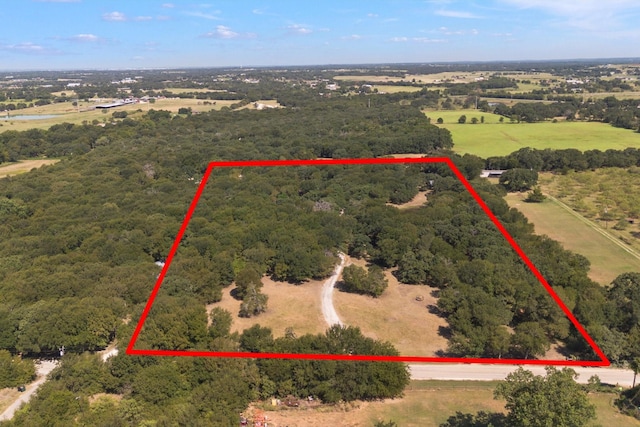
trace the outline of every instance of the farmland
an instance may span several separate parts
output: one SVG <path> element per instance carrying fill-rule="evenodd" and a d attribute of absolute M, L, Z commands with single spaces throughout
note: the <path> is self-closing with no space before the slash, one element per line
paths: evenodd
<path fill-rule="evenodd" d="M 523 200 L 526 195 L 514 193 L 507 196 L 506 200 L 510 206 L 519 210 L 534 224 L 536 234 L 545 235 L 560 242 L 567 249 L 585 256 L 591 263 L 589 277 L 593 280 L 604 285 L 609 283 L 620 274 L 625 272 L 640 271 L 640 261 L 635 257 L 605 237 L 595 229 L 551 200 L 546 200 L 542 203 L 525 203 Z"/>
<path fill-rule="evenodd" d="M 640 147 L 640 134 L 632 131 L 613 127 L 607 124 L 594 122 L 576 122 L 560 121 L 553 123 L 548 121 L 537 123 L 509 123 L 509 119 L 505 119 L 503 124 L 499 122 L 499 116 L 475 110 L 468 110 L 446 111 L 426 111 L 427 116 L 431 118 L 434 124 L 440 116 L 444 122 L 441 126 L 446 128 L 451 132 L 454 143 L 454 151 L 461 153 L 468 153 L 477 155 L 483 158 L 506 155 L 524 147 L 543 149 L 547 148 L 554 149 L 576 148 L 582 151 L 597 149 L 601 150 L 614 149 L 620 150 L 629 147 Z M 458 124 L 458 118 L 462 115 L 466 115 L 467 122 L 463 124 Z M 475 117 L 479 120 L 478 124 L 471 124 L 470 120 Z M 481 116 L 485 116 L 485 123 L 480 123 Z"/>
<path fill-rule="evenodd" d="M 37 107 L 28 108 L 13 112 L 12 115 L 19 116 L 25 115 L 32 116 L 43 115 L 43 119 L 20 120 L 11 118 L 0 118 L 0 132 L 7 130 L 23 131 L 34 128 L 47 129 L 56 124 L 64 122 L 79 124 L 96 120 L 103 122 L 109 121 L 113 112 L 118 111 L 125 111 L 134 118 L 136 114 L 142 114 L 152 109 L 159 110 L 165 110 L 177 113 L 180 108 L 191 108 L 193 112 L 203 112 L 215 110 L 219 110 L 224 107 L 228 107 L 239 102 L 232 100 L 211 100 L 209 104 L 205 104 L 206 101 L 195 99 L 171 98 L 158 99 L 154 104 L 150 102 L 124 105 L 113 109 L 93 109 L 97 102 L 80 102 L 78 107 L 73 106 L 71 102 L 58 103 Z M 257 101 L 266 105 L 275 105 L 275 101 Z M 244 108 L 254 108 L 252 103 Z"/>

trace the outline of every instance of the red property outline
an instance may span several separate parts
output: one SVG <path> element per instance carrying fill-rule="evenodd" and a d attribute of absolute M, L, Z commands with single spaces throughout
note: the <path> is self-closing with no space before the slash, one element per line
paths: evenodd
<path fill-rule="evenodd" d="M 209 163 L 208 167 L 192 201 L 181 227 L 168 254 L 167 258 L 131 338 L 126 351 L 127 355 L 164 356 L 261 358 L 305 359 L 368 361 L 421 362 L 495 364 L 534 365 L 578 366 L 610 366 L 610 361 L 547 282 L 539 271 L 484 202 L 461 172 L 449 158 L 360 158 L 352 159 L 271 160 L 239 161 L 222 161 Z M 598 356 L 600 361 L 558 360 L 536 360 L 481 358 L 425 357 L 417 356 L 393 356 L 310 354 L 230 352 L 178 350 L 133 349 L 163 281 L 213 169 L 223 167 L 259 167 L 339 165 L 388 164 L 405 164 L 408 163 L 446 163 L 453 172 L 543 286 Z"/>

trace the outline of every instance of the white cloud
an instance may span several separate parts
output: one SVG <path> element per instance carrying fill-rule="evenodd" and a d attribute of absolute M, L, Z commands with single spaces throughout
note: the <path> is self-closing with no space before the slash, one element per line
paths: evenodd
<path fill-rule="evenodd" d="M 185 11 L 187 12 L 183 12 L 185 15 L 195 17 L 201 18 L 209 20 L 221 20 L 221 19 L 218 15 L 222 12 L 218 11 L 214 11 L 214 13 L 205 13 L 197 11 L 193 12 Z"/>
<path fill-rule="evenodd" d="M 176 6 L 172 3 L 164 3 L 163 5 L 162 3 L 162 8 L 173 8 Z"/>
<path fill-rule="evenodd" d="M 434 12 L 436 15 L 444 17 L 464 19 L 481 19 L 482 17 L 469 12 L 441 9 Z"/>
<path fill-rule="evenodd" d="M 635 14 L 640 13 L 640 3 L 636 0 L 581 0 L 579 3 L 573 2 L 550 0 L 500 0 L 502 2 L 521 9 L 536 9 L 555 17 L 562 22 L 556 22 L 558 25 L 596 31 L 608 30 L 617 26 L 616 30 L 621 30 L 619 21 L 633 13 Z"/>
<path fill-rule="evenodd" d="M 117 11 L 113 11 L 115 12 L 106 13 L 102 15 L 102 19 L 106 21 L 119 22 L 123 22 L 127 20 L 127 18 L 125 14 Z"/>
<path fill-rule="evenodd" d="M 101 41 L 101 38 L 93 34 L 78 34 L 67 38 L 72 41 L 85 42 L 97 42 Z"/>
<path fill-rule="evenodd" d="M 367 16 L 369 18 L 376 18 L 380 15 L 373 13 L 368 13 Z"/>
<path fill-rule="evenodd" d="M 12 44 L 0 44 L 0 50 L 5 51 L 13 52 L 22 54 L 39 55 L 56 54 L 60 54 L 61 52 L 55 49 L 48 48 L 31 42 L 22 42 L 24 43 Z"/>
<path fill-rule="evenodd" d="M 363 36 L 356 34 L 352 34 L 354 35 L 344 36 L 340 38 L 343 40 L 360 40 L 364 38 Z"/>
<path fill-rule="evenodd" d="M 313 31 L 309 28 L 305 26 L 297 24 L 292 24 L 287 27 L 287 30 L 291 33 L 304 35 L 312 33 Z"/>
<path fill-rule="evenodd" d="M 208 38 L 227 39 L 242 39 L 257 38 L 257 35 L 253 33 L 239 33 L 234 31 L 230 28 L 222 25 L 218 25 L 215 31 L 209 32 L 202 35 L 202 37 Z"/>
<path fill-rule="evenodd" d="M 425 43 L 442 43 L 447 41 L 448 40 L 442 39 L 433 39 L 425 37 L 415 37 L 411 38 L 407 37 L 394 37 L 390 39 L 391 40 L 389 41 L 401 43 L 400 42 L 404 43 L 408 42 Z"/>

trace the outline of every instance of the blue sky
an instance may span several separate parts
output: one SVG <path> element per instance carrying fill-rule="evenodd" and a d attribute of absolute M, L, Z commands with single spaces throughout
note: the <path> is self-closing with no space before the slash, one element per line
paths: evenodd
<path fill-rule="evenodd" d="M 235 0 L 215 1 L 87 0 L 0 0 L 0 70 L 103 68 L 160 68 L 374 63 L 640 57 L 640 0 L 359 0 L 282 1 Z"/>

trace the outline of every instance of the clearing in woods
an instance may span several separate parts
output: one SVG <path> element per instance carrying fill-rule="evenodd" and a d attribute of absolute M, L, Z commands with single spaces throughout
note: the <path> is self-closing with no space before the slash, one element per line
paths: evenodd
<path fill-rule="evenodd" d="M 0 164 L 0 179 L 8 176 L 12 176 L 28 172 L 35 168 L 39 168 L 44 165 L 49 165 L 57 163 L 60 160 L 56 159 L 35 159 L 31 160 L 25 160 L 14 163 L 4 163 Z"/>

